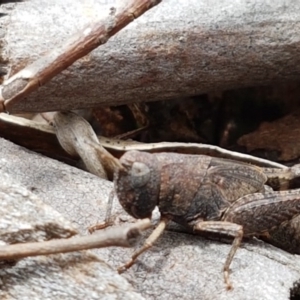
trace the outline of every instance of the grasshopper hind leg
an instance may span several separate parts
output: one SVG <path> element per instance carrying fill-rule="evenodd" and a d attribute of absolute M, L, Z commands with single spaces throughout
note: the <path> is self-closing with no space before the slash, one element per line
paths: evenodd
<path fill-rule="evenodd" d="M 234 238 L 230 251 L 227 256 L 223 269 L 224 275 L 224 279 L 226 286 L 228 290 L 232 289 L 232 285 L 230 281 L 229 274 L 229 269 L 234 256 L 241 243 L 243 236 L 243 227 L 240 225 L 234 223 L 222 221 L 201 221 L 193 225 L 193 230 L 197 232 L 198 231 L 204 231 L 217 233 L 221 234 L 225 234 Z"/>

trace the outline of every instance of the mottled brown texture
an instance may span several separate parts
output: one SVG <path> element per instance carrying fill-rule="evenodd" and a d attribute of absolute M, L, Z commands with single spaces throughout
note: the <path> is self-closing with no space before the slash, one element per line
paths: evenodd
<path fill-rule="evenodd" d="M 170 220 L 190 228 L 194 231 L 208 231 L 225 234 L 234 237 L 232 247 L 227 257 L 224 267 L 224 278 L 228 289 L 232 288 L 229 278 L 229 268 L 233 258 L 244 236 L 262 235 L 288 221 L 300 214 L 300 203 L 299 190 L 295 190 L 279 192 L 265 192 L 264 185 L 268 179 L 261 168 L 229 160 L 200 156 L 169 153 L 152 154 L 135 151 L 129 151 L 122 156 L 120 161 L 124 168 L 116 172 L 114 179 L 114 185 L 119 201 L 128 214 L 136 218 L 150 218 L 155 207 L 158 206 L 161 215 L 161 219 L 156 231 L 153 231 L 142 247 L 134 253 L 132 257 L 120 270 L 124 270 L 132 266 L 139 256 L 153 245 L 164 230 L 165 224 Z"/>
<path fill-rule="evenodd" d="M 152 212 L 157 205 L 157 202 L 161 184 L 162 184 L 161 179 L 159 166 L 157 163 L 156 157 L 147 153 L 139 157 L 134 155 L 135 154 L 139 154 L 139 152 L 128 152 L 120 159 L 123 169 L 116 171 L 114 178 L 114 182 L 117 195 L 121 204 L 127 213 L 136 218 L 151 218 Z M 129 153 L 133 153 L 132 157 Z"/>
<path fill-rule="evenodd" d="M 271 122 L 265 122 L 260 125 L 258 129 L 250 133 L 243 136 L 238 140 L 238 144 L 247 148 L 247 152 L 253 152 L 258 150 L 273 151 L 277 153 L 277 157 L 278 161 L 291 161 L 299 158 L 300 154 L 300 111 L 298 110 L 275 121 Z"/>
<path fill-rule="evenodd" d="M 223 220 L 236 223 L 243 225 L 244 231 L 244 235 L 256 235 L 258 236 L 267 232 L 292 219 L 300 213 L 300 195 L 299 197 L 300 190 L 288 190 L 290 191 L 272 192 L 258 193 L 246 195 L 235 202 L 223 216 Z"/>
<path fill-rule="evenodd" d="M 159 206 L 160 212 L 164 215 L 168 215 L 177 222 L 182 223 L 186 225 L 190 222 L 198 220 L 212 220 L 220 218 L 225 209 L 232 203 L 241 197 L 248 194 L 262 191 L 267 178 L 261 169 L 257 167 L 232 161 L 198 155 L 186 155 L 171 153 L 150 154 L 137 151 L 129 151 L 122 156 L 120 161 L 125 169 L 115 175 L 114 183 L 119 200 L 122 205 L 128 213 L 137 218 L 149 217 L 155 206 Z M 146 203 L 148 207 L 145 215 L 145 207 Z"/>
<path fill-rule="evenodd" d="M 270 230 L 266 236 L 262 236 L 261 238 L 266 241 L 274 245 L 291 253 L 298 254 L 300 254 L 300 217 L 296 217 L 289 222 L 285 222 L 278 227 L 275 228 Z"/>

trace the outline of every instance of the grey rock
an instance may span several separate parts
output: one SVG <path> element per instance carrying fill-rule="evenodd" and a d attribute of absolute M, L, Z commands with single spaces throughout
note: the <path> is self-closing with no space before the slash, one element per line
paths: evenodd
<path fill-rule="evenodd" d="M 132 290 L 132 289 L 127 281 L 117 274 L 102 261 L 92 254 L 88 252 L 76 252 L 74 253 L 53 255 L 46 257 L 29 258 L 22 260 L 12 267 L 7 267 L 0 269 L 0 299 L 7 299 L 33 300 L 50 299 L 79 300 L 86 299 L 92 300 L 105 299 L 144 299 Z"/>
<path fill-rule="evenodd" d="M 195 0 L 165 0 L 136 20 L 111 39 L 104 45 L 99 47 L 31 94 L 23 101 L 18 101 L 10 108 L 10 112 L 55 111 L 104 106 L 173 99 L 179 97 L 197 95 L 208 92 L 288 81 L 299 80 L 300 68 L 299 46 L 300 14 L 300 2 L 293 0 L 274 0 L 270 1 L 250 0 L 246 1 L 218 0 L 203 1 Z M 108 15 L 110 7 L 115 7 L 125 1 L 107 0 L 51 0 L 30 0 L 16 4 L 7 17 L 0 18 L 0 36 L 2 32 L 0 51 L 4 68 L 10 74 L 20 70 L 30 63 L 42 57 L 50 50 L 59 48 L 61 44 L 89 23 Z"/>
<path fill-rule="evenodd" d="M 1 173 L 0 190 L 1 205 L 0 210 L 0 240 L 8 244 L 41 241 L 57 238 L 67 238 L 76 234 L 78 231 L 75 227 L 60 214 L 52 208 L 44 203 L 35 195 L 19 184 L 6 174 L 3 172 Z"/>
<path fill-rule="evenodd" d="M 145 299 L 252 299 L 274 299 L 285 300 L 290 299 L 291 288 L 299 295 L 298 282 L 300 278 L 300 259 L 299 255 L 293 255 L 258 240 L 243 243 L 234 258 L 231 268 L 231 280 L 234 288 L 231 292 L 226 290 L 223 279 L 222 268 L 231 245 L 185 233 L 166 231 L 153 248 L 142 255 L 134 266 L 122 275 Z M 0 172 L 7 172 L 28 188 L 35 187 L 34 193 L 79 227 L 82 233 L 86 233 L 86 227 L 104 219 L 106 205 L 112 184 L 91 174 L 31 152 L 4 140 L 0 140 Z M 127 261 L 132 253 L 132 249 L 107 248 L 95 251 L 99 258 L 115 268 Z M 115 201 L 114 213 L 119 216 L 118 223 L 134 221 L 121 210 L 119 203 Z M 62 287 L 58 284 L 57 289 Z M 115 271 L 111 272 L 117 276 Z"/>
<path fill-rule="evenodd" d="M 76 222 L 71 223 L 53 208 L 39 199 L 45 195 L 44 188 L 54 189 L 47 201 L 55 199 L 58 207 L 63 199 L 63 192 L 60 179 L 65 177 L 60 171 L 59 166 L 69 167 L 52 160 L 53 166 L 58 165 L 57 173 L 52 173 L 45 164 L 48 159 L 30 152 L 9 142 L 1 139 L 0 170 L 0 197 L 1 201 L 0 214 L 0 243 L 16 244 L 14 243 L 41 241 L 56 238 L 67 238 L 78 233 Z M 140 294 L 134 292 L 131 285 L 104 262 L 94 254 L 88 251 L 82 251 L 73 253 L 27 258 L 14 263 L 0 262 L 0 299 L 110 299 L 144 299 Z M 34 170 L 36 158 L 41 169 Z M 72 181 L 72 172 L 68 176 L 66 168 L 65 176 Z M 77 190 L 73 185 L 68 187 L 73 190 L 74 196 Z M 71 201 L 67 204 L 72 212 L 72 203 Z M 39 192 L 34 194 L 28 190 Z M 66 179 L 64 188 L 68 185 Z M 66 215 L 70 214 L 65 210 Z M 42 169 L 46 173 L 41 173 Z"/>

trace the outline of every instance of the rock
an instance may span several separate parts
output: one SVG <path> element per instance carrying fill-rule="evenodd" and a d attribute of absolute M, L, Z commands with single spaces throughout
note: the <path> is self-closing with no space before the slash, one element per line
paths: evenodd
<path fill-rule="evenodd" d="M 113 298 L 130 299 L 128 295 L 150 299 L 237 299 L 270 299 L 288 300 L 292 292 L 299 297 L 300 261 L 299 256 L 290 254 L 261 241 L 255 240 L 244 242 L 238 250 L 233 260 L 230 276 L 233 286 L 233 290 L 227 292 L 223 279 L 222 269 L 227 255 L 230 249 L 230 245 L 185 233 L 166 231 L 153 248 L 141 256 L 136 264 L 122 275 L 123 279 L 112 271 L 104 278 L 105 271 L 101 272 L 103 263 L 99 263 L 100 259 L 115 268 L 127 261 L 132 253 L 132 249 L 107 248 L 95 251 L 99 259 L 93 258 L 83 273 L 88 278 L 87 270 L 92 273 L 98 267 L 96 285 L 111 278 L 119 281 Z M 79 227 L 84 234 L 88 226 L 104 219 L 107 200 L 112 187 L 111 183 L 88 173 L 34 153 L 0 138 L 0 172 L 9 174 L 27 188 L 34 187 L 34 193 Z M 30 282 L 29 286 L 39 288 L 43 286 L 47 287 L 49 294 L 54 291 L 51 281 L 54 272 L 50 267 L 45 269 L 41 261 L 54 260 L 63 260 L 64 255 L 47 258 L 39 258 L 39 261 L 28 259 L 28 267 L 21 268 L 23 272 L 28 274 L 27 281 L 22 281 L 21 286 L 25 288 L 26 282 Z M 86 265 L 85 260 L 78 253 L 74 253 L 76 262 L 76 266 L 72 272 L 74 277 L 66 275 L 65 280 L 55 284 L 56 291 L 64 291 L 68 282 L 73 285 L 81 267 Z M 121 209 L 119 203 L 115 201 L 114 211 L 119 217 L 119 223 L 133 221 Z M 17 275 L 6 274 L 1 276 L 2 282 L 14 282 L 17 287 Z M 89 284 L 84 280 L 78 279 L 84 290 L 89 291 Z M 132 292 L 130 285 L 126 283 L 125 278 L 129 281 L 141 296 Z M 43 280 L 37 280 L 34 274 L 40 274 Z M 107 294 L 101 294 L 100 298 L 110 299 Z M 76 287 L 69 289 L 77 295 Z M 99 293 L 99 289 L 95 286 L 93 292 Z M 123 283 L 124 295 L 120 292 Z M 94 299 L 90 295 L 87 299 Z M 4 285 L 2 290 L 7 289 Z"/>
<path fill-rule="evenodd" d="M 78 233 L 76 224 L 69 221 L 51 207 L 39 199 L 38 195 L 43 198 L 45 186 L 56 191 L 62 188 L 59 173 L 53 174 L 44 164 L 48 159 L 30 152 L 25 149 L 1 139 L 0 180 L 0 197 L 1 201 L 0 216 L 0 242 L 10 244 L 48 240 L 55 238 L 67 238 Z M 31 257 L 15 262 L 1 262 L 0 275 L 0 299 L 6 299 L 95 299 L 144 299 L 140 294 L 134 292 L 130 284 L 113 270 L 102 260 L 89 251 L 82 251 L 73 253 L 45 256 Z M 41 169 L 33 170 L 33 162 L 38 156 L 41 160 Z M 51 194 L 52 199 L 56 199 L 58 204 L 62 199 L 62 194 Z M 59 167 L 60 163 L 55 161 L 50 161 L 55 165 Z M 55 186 L 55 176 L 57 176 L 59 185 Z M 26 182 L 27 189 L 19 182 Z M 39 173 L 44 168 L 46 174 Z M 71 173 L 66 178 L 72 179 Z M 73 185 L 73 193 L 77 192 Z M 69 202 L 70 211 L 73 207 Z M 27 171 L 21 167 L 27 167 Z"/>
<path fill-rule="evenodd" d="M 66 254 L 53 255 L 45 257 L 41 256 L 22 260 L 12 267 L 0 268 L 0 295 L 1 299 L 29 299 L 33 300 L 48 299 L 80 300 L 85 299 L 143 299 L 143 297 L 134 292 L 129 283 L 110 268 L 106 264 L 91 253 L 82 251 Z"/>
<path fill-rule="evenodd" d="M 9 244 L 42 241 L 57 238 L 67 238 L 79 233 L 77 229 L 59 213 L 49 206 L 45 204 L 35 195 L 19 184 L 5 173 L 1 172 L 0 191 L 1 204 L 0 211 L 0 240 Z"/>

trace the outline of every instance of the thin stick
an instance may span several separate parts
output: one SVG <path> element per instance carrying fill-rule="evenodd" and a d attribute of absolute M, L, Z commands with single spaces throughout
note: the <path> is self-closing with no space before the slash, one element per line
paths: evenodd
<path fill-rule="evenodd" d="M 109 39 L 127 25 L 163 0 L 129 0 L 117 12 L 115 8 L 111 9 L 111 13 L 106 18 L 91 24 L 75 35 L 68 41 L 62 45 L 57 49 L 55 49 L 45 56 L 39 59 L 5 81 L 0 91 L 0 109 L 7 111 L 17 102 L 23 99 L 31 93 L 49 81 L 55 76 L 70 66 L 77 60 L 86 55 L 94 49 L 101 45 L 106 43 Z"/>
<path fill-rule="evenodd" d="M 0 247 L 0 260 L 13 260 L 33 256 L 46 255 L 58 253 L 63 253 L 96 248 L 109 247 L 113 246 L 122 247 L 131 247 L 135 245 L 142 231 L 151 227 L 151 223 L 149 219 L 145 219 L 129 226 L 110 228 L 104 231 L 101 231 L 96 234 L 65 239 L 53 240 L 43 242 L 27 243 L 9 245 Z"/>
<path fill-rule="evenodd" d="M 89 233 L 93 233 L 94 231 L 103 229 L 113 225 L 115 218 L 116 217 L 112 217 L 112 214 L 113 202 L 115 195 L 115 193 L 114 188 L 110 193 L 106 209 L 106 214 L 104 222 L 98 223 L 93 225 L 88 228 Z"/>
<path fill-rule="evenodd" d="M 88 171 L 97 176 L 104 179 L 108 179 L 112 180 L 116 170 L 124 169 L 119 160 L 113 156 L 99 144 L 97 136 L 90 124 L 82 117 L 70 111 L 68 112 L 56 112 L 53 117 L 52 123 L 53 123 L 58 141 L 64 150 L 71 155 L 76 155 L 80 157 L 84 163 Z"/>
<path fill-rule="evenodd" d="M 109 151 L 121 154 L 127 151 L 134 150 L 143 151 L 170 152 L 175 151 L 181 153 L 190 153 L 215 156 L 251 163 L 260 166 L 284 169 L 288 169 L 287 166 L 265 159 L 258 158 L 251 155 L 240 153 L 233 151 L 227 150 L 217 146 L 205 144 L 172 142 L 148 143 L 149 144 L 132 141 L 124 141 L 106 137 L 98 136 L 98 140 L 103 147 Z M 58 152 L 57 144 L 57 140 L 52 126 L 44 124 L 40 124 L 36 122 L 18 117 L 2 113 L 0 116 L 0 129 L 3 133 L 8 126 L 14 130 L 10 130 L 17 134 L 17 139 L 13 140 L 13 142 L 23 145 L 31 149 L 36 149 L 38 144 L 40 150 L 45 146 L 38 141 L 42 140 L 48 140 L 47 150 L 49 150 L 49 145 L 55 145 L 55 152 Z M 32 139 L 28 140 L 26 132 L 26 127 L 35 132 L 30 135 Z"/>

